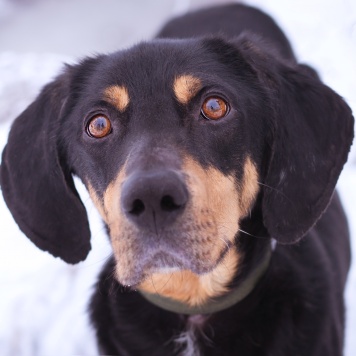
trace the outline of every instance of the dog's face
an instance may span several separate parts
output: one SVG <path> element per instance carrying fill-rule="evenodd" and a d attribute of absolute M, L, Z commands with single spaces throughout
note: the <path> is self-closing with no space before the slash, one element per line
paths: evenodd
<path fill-rule="evenodd" d="M 39 246 L 70 262 L 76 262 L 86 257 L 89 249 L 86 215 L 73 185 L 71 174 L 76 174 L 83 180 L 95 204 L 107 225 L 116 261 L 116 276 L 120 283 L 149 289 L 146 281 L 158 280 L 168 272 L 189 278 L 208 278 L 210 284 L 218 274 L 223 286 L 233 278 L 242 257 L 236 247 L 241 219 L 247 219 L 259 196 L 262 221 L 270 234 L 280 242 L 289 243 L 300 239 L 317 220 L 326 207 L 347 154 L 352 138 L 352 118 L 349 108 L 336 94 L 300 67 L 281 63 L 244 38 L 231 43 L 218 39 L 206 39 L 167 41 L 159 40 L 137 46 L 130 50 L 86 60 L 77 66 L 67 68 L 66 72 L 44 90 L 38 99 L 15 122 L 3 157 L 2 182 L 5 198 L 22 230 Z"/>
<path fill-rule="evenodd" d="M 238 232 L 239 220 L 248 213 L 258 192 L 258 169 L 263 143 L 262 138 L 269 119 L 260 96 L 255 94 L 256 78 L 242 65 L 236 64 L 236 75 L 231 75 L 231 66 L 220 64 L 216 55 L 203 48 L 196 50 L 187 42 L 184 47 L 176 43 L 158 43 L 151 45 L 142 45 L 130 51 L 103 58 L 98 69 L 90 73 L 90 84 L 83 87 L 80 99 L 72 104 L 69 100 L 66 104 L 70 109 L 63 127 L 64 139 L 73 145 L 68 152 L 69 160 L 73 162 L 72 168 L 83 180 L 108 227 L 117 263 L 117 277 L 122 284 L 136 285 L 148 276 L 167 270 L 189 270 L 200 275 L 210 272 L 222 261 L 232 245 Z"/>

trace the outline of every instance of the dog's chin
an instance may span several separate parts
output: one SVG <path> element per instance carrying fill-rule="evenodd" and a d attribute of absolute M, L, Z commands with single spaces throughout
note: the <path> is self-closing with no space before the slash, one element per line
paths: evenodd
<path fill-rule="evenodd" d="M 221 252 L 220 258 L 216 261 L 204 260 L 182 257 L 177 254 L 172 254 L 172 252 L 160 251 L 150 256 L 149 258 L 141 256 L 137 256 L 137 263 L 131 264 L 129 269 L 120 265 L 120 260 L 117 261 L 116 270 L 116 278 L 120 284 L 134 288 L 136 288 L 143 282 L 150 279 L 155 274 L 169 274 L 181 271 L 189 271 L 197 275 L 203 275 L 212 271 L 219 263 L 227 252 L 228 250 Z"/>
<path fill-rule="evenodd" d="M 169 274 L 185 270 L 188 270 L 198 275 L 201 275 L 210 272 L 216 265 L 216 263 L 209 263 L 206 261 L 192 260 L 181 258 L 170 253 L 160 251 L 148 259 L 145 259 L 137 257 L 137 263 L 134 264 L 130 270 L 125 269 L 118 265 L 120 262 L 118 261 L 116 272 L 116 278 L 120 284 L 134 288 L 141 284 L 144 281 L 149 279 L 154 274 Z M 124 273 L 120 273 L 121 271 L 125 271 Z"/>

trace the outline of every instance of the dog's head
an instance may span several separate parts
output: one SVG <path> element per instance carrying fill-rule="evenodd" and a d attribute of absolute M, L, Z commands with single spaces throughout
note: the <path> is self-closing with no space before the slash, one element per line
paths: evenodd
<path fill-rule="evenodd" d="M 231 42 L 217 38 L 186 40 L 159 40 L 141 44 L 129 50 L 85 60 L 76 66 L 68 66 L 62 75 L 45 87 L 37 99 L 14 122 L 2 160 L 1 181 L 4 197 L 15 219 L 25 234 L 39 247 L 73 264 L 85 259 L 90 249 L 90 235 L 86 213 L 73 184 L 72 173 L 81 178 L 107 226 L 116 259 L 117 277 L 122 284 L 140 284 L 148 277 L 167 271 L 188 271 L 191 275 L 198 276 L 214 273 L 222 263 L 231 267 L 225 279 L 231 279 L 239 260 L 239 251 L 230 248 L 238 238 L 240 221 L 248 218 L 257 201 L 264 225 L 271 236 L 281 243 L 295 243 L 314 225 L 328 205 L 341 169 L 346 160 L 353 135 L 353 120 L 350 109 L 341 98 L 304 67 L 279 61 L 245 37 Z"/>

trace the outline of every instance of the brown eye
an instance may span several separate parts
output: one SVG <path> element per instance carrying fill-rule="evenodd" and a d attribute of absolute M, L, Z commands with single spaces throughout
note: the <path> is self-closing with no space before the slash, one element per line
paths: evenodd
<path fill-rule="evenodd" d="M 100 114 L 95 116 L 89 121 L 87 128 L 87 132 L 91 137 L 98 138 L 102 138 L 108 135 L 111 131 L 111 123 L 109 119 L 105 116 Z"/>
<path fill-rule="evenodd" d="M 202 106 L 201 111 L 202 115 L 207 119 L 212 120 L 217 120 L 222 118 L 227 114 L 228 110 L 228 105 L 225 100 L 219 97 L 208 97 L 204 102 Z"/>

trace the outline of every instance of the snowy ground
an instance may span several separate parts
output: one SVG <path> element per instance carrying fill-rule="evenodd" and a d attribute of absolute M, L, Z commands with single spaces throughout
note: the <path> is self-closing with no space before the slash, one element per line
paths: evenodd
<path fill-rule="evenodd" d="M 76 182 L 87 208 L 91 220 L 93 250 L 86 261 L 76 266 L 69 266 L 34 247 L 19 231 L 1 197 L 0 207 L 0 356 L 97 355 L 93 332 L 90 327 L 86 311 L 89 296 L 97 274 L 105 260 L 110 254 L 110 249 L 97 214 L 80 182 Z M 300 0 L 295 2 L 272 0 L 254 0 L 248 2 L 262 7 L 274 16 L 286 31 L 294 46 L 301 61 L 306 62 L 317 68 L 324 81 L 342 95 L 356 113 L 356 43 L 356 5 L 354 0 Z M 69 51 L 57 52 L 62 54 L 49 54 L 39 49 L 34 53 L 24 53 L 4 45 L 0 50 L 0 152 L 5 143 L 10 123 L 36 95 L 40 87 L 54 76 L 60 68 L 63 61 L 73 61 L 73 53 Z M 354 255 L 356 255 L 356 153 L 354 149 L 341 177 L 338 185 L 349 219 L 352 234 Z M 348 312 L 345 356 L 356 356 L 356 262 L 350 274 L 346 295 Z M 183 12 L 191 5 L 196 5 L 197 1 L 177 0 L 171 8 L 176 12 Z M 15 10 L 6 1 L 0 0 L 0 24 L 6 13 Z M 159 10 L 159 1 L 154 1 L 151 10 L 152 17 Z M 126 32 L 135 31 L 127 23 Z M 168 12 L 159 14 L 163 18 L 169 16 Z M 125 12 L 130 11 L 126 2 Z M 139 36 L 144 33 L 141 28 Z"/>

